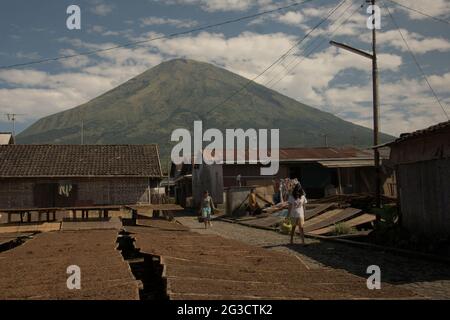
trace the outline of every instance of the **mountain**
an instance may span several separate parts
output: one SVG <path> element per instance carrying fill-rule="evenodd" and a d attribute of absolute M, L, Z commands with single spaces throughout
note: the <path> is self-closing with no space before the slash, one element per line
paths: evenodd
<path fill-rule="evenodd" d="M 210 64 L 184 59 L 176 59 L 161 64 L 143 73 L 112 90 L 80 106 L 41 119 L 17 136 L 17 143 L 38 144 L 76 144 L 81 142 L 81 119 L 84 118 L 84 144 L 126 144 L 159 143 L 163 157 L 169 155 L 172 143 L 170 141 L 172 131 L 177 128 L 186 128 L 192 131 L 194 120 L 203 120 L 204 129 L 213 127 L 223 130 L 227 128 L 280 128 L 280 146 L 285 147 L 310 146 L 324 146 L 324 134 L 328 134 L 328 145 L 337 146 L 353 144 L 369 147 L 372 143 L 372 130 L 343 120 L 333 115 L 308 106 L 265 87 L 253 83 L 239 94 L 208 114 L 211 109 L 218 105 L 244 86 L 248 80 L 236 74 Z M 389 135 L 381 135 L 381 141 L 393 140 Z"/>

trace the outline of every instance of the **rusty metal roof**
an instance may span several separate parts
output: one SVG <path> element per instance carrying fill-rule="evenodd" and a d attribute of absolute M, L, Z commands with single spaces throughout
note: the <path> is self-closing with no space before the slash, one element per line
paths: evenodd
<path fill-rule="evenodd" d="M 344 147 L 340 148 L 330 147 L 325 147 L 321 148 L 284 148 L 280 149 L 280 161 L 295 160 L 310 160 L 333 159 L 350 159 L 355 158 L 368 159 L 373 158 L 373 152 L 365 150 L 361 150 L 353 147 Z"/>
<path fill-rule="evenodd" d="M 347 160 L 343 159 L 345 160 L 322 160 L 318 161 L 319 164 L 325 167 L 330 168 L 348 168 L 367 167 L 374 167 L 375 163 L 374 159 L 361 159 Z"/>
<path fill-rule="evenodd" d="M 280 161 L 297 160 L 309 160 L 332 159 L 373 159 L 373 150 L 363 150 L 352 147 L 343 147 L 339 148 L 335 147 L 324 147 L 320 148 L 279 148 L 279 155 Z M 249 150 L 248 148 L 244 150 L 224 150 L 223 153 L 215 151 L 214 149 L 213 156 L 204 153 L 204 159 L 214 159 L 214 157 L 219 156 L 224 158 L 230 154 L 234 154 L 235 159 L 238 155 L 247 159 L 249 159 Z M 259 159 L 259 152 L 266 153 L 269 157 L 271 154 L 271 150 L 253 150 Z"/>
<path fill-rule="evenodd" d="M 0 145 L 0 177 L 4 178 L 37 177 L 112 177 L 116 176 L 129 177 L 162 177 L 158 146 L 154 145 Z"/>

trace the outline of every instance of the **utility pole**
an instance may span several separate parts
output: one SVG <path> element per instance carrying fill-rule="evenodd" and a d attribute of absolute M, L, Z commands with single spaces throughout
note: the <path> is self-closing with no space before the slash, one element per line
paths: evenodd
<path fill-rule="evenodd" d="M 81 124 L 81 145 L 84 145 L 84 122 L 82 119 Z"/>
<path fill-rule="evenodd" d="M 374 128 L 373 132 L 374 136 L 374 146 L 379 146 L 379 78 L 377 52 L 377 39 L 376 28 L 375 24 L 376 22 L 374 17 L 371 24 L 373 25 L 372 32 L 372 61 L 373 83 L 373 124 Z M 375 147 L 374 151 L 374 155 L 376 176 L 375 188 L 376 186 L 376 207 L 381 209 L 381 177 L 380 158 L 379 149 Z M 372 15 L 375 15 L 375 8 L 376 0 L 371 0 L 372 7 L 373 5 Z"/>
<path fill-rule="evenodd" d="M 16 128 L 15 124 L 16 122 L 17 116 L 22 116 L 23 114 L 8 113 L 6 114 L 8 121 L 12 122 L 13 129 L 12 131 L 12 135 L 14 143 L 15 143 L 15 136 Z"/>
<path fill-rule="evenodd" d="M 326 148 L 328 148 L 328 134 L 324 134 L 322 135 L 324 138 L 324 143 Z"/>
<path fill-rule="evenodd" d="M 352 142 L 352 146 L 355 147 L 356 147 L 356 138 L 355 134 L 352 134 L 351 138 Z"/>
<path fill-rule="evenodd" d="M 373 17 L 372 24 L 372 54 L 366 52 L 335 41 L 330 41 L 330 44 L 372 60 L 372 70 L 373 92 L 373 146 L 379 146 L 379 82 L 377 54 L 377 47 L 375 10 L 376 0 L 366 0 L 366 2 L 371 3 L 373 9 L 372 12 Z M 375 191 L 376 207 L 381 209 L 381 179 L 380 156 L 379 151 L 376 147 L 374 150 L 375 172 Z"/>

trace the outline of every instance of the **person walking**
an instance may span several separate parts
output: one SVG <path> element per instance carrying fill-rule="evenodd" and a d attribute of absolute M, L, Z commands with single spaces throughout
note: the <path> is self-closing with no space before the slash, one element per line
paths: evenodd
<path fill-rule="evenodd" d="M 305 245 L 304 234 L 305 206 L 307 203 L 306 195 L 302 187 L 298 188 L 295 188 L 289 200 L 289 208 L 288 210 L 291 221 L 291 226 L 290 243 L 293 244 L 294 242 L 294 235 L 298 225 L 301 240 L 303 245 L 304 243 Z"/>
<path fill-rule="evenodd" d="M 212 199 L 208 191 L 204 191 L 201 207 L 201 213 L 206 230 L 209 227 L 207 226 L 212 227 L 211 220 L 211 214 L 214 209 L 215 211 L 215 207 Z"/>

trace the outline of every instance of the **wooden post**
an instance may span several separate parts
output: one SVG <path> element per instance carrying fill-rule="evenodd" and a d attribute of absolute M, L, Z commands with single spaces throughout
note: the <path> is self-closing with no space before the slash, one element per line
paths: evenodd
<path fill-rule="evenodd" d="M 9 211 L 7 214 L 8 219 L 7 217 L 7 222 L 8 224 L 11 223 L 11 214 Z"/>
<path fill-rule="evenodd" d="M 132 211 L 132 216 L 133 224 L 136 225 L 138 212 L 136 211 L 138 210 L 134 209 Z"/>

